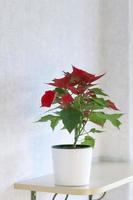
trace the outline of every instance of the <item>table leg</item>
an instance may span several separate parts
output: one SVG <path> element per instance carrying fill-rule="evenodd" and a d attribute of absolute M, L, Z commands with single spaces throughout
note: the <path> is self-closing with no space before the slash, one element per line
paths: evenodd
<path fill-rule="evenodd" d="M 89 200 L 92 200 L 93 199 L 93 195 L 89 195 Z"/>
<path fill-rule="evenodd" d="M 105 197 L 106 192 L 104 192 L 101 197 L 97 198 L 98 199 L 93 199 L 93 195 L 89 195 L 89 200 L 99 200 L 103 199 L 104 195 Z"/>
<path fill-rule="evenodd" d="M 67 194 L 65 198 L 65 200 L 67 200 L 69 195 Z"/>
<path fill-rule="evenodd" d="M 55 193 L 52 199 L 52 200 L 56 200 L 55 199 L 58 194 L 59 193 Z M 68 194 L 66 195 L 64 200 L 67 200 L 69 195 Z"/>
<path fill-rule="evenodd" d="M 52 199 L 53 200 L 55 199 L 58 194 L 59 193 L 55 193 Z"/>
<path fill-rule="evenodd" d="M 36 191 L 31 191 L 31 200 L 36 200 Z M 100 200 L 105 196 L 106 192 L 104 192 L 102 196 L 100 198 L 94 199 L 95 200 Z M 89 195 L 89 200 L 93 200 L 93 197 L 93 195 Z M 55 193 L 52 199 L 53 200 L 55 200 L 55 196 L 56 197 L 58 193 Z M 69 195 L 67 194 L 64 200 L 67 200 Z"/>
<path fill-rule="evenodd" d="M 31 191 L 31 200 L 36 200 L 36 191 Z"/>

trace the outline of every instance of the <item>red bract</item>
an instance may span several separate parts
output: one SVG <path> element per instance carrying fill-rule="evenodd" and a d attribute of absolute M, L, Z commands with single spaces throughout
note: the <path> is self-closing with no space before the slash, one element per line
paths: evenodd
<path fill-rule="evenodd" d="M 77 95 L 78 94 L 78 90 L 73 86 L 69 86 L 68 88 L 72 93 Z"/>
<path fill-rule="evenodd" d="M 50 85 L 61 88 L 67 88 L 70 83 L 71 77 L 71 75 L 70 74 L 66 74 L 65 77 L 59 79 L 55 79 L 54 78 L 53 83 L 49 83 L 49 85 Z"/>
<path fill-rule="evenodd" d="M 114 110 L 119 110 L 113 102 L 109 100 L 107 100 L 107 106 L 108 108 L 112 108 Z"/>
<path fill-rule="evenodd" d="M 61 99 L 61 102 L 64 104 L 68 104 L 73 102 L 73 99 L 71 95 L 69 94 L 65 94 L 67 95 L 63 95 Z"/>
<path fill-rule="evenodd" d="M 74 86 L 70 86 L 66 89 L 68 89 L 74 94 L 78 95 L 79 94 L 83 94 L 85 92 L 86 88 L 85 86 L 78 85 L 78 87 L 76 89 Z"/>
<path fill-rule="evenodd" d="M 77 68 L 74 66 L 73 67 L 73 72 L 71 73 L 72 77 L 79 78 L 79 82 L 82 81 L 83 81 L 90 84 L 91 83 L 102 77 L 104 74 L 97 76 L 89 73 L 83 70 L 81 70 Z"/>
<path fill-rule="evenodd" d="M 48 90 L 50 91 L 46 91 L 44 95 L 42 96 L 41 101 L 41 106 L 44 107 L 50 107 L 54 100 L 56 95 L 56 92 L 54 91 Z"/>
<path fill-rule="evenodd" d="M 79 93 L 83 93 L 85 89 L 86 88 L 84 88 L 86 84 L 92 85 L 91 84 L 91 83 L 102 77 L 104 74 L 97 76 L 89 73 L 85 71 L 79 69 L 74 66 L 73 67 L 73 71 L 70 73 L 65 73 L 65 76 L 62 78 L 58 79 L 54 79 L 52 83 L 50 83 L 48 84 L 59 88 L 69 89 L 71 86 L 72 87 L 77 85 L 80 86 L 81 84 L 82 88 L 82 92 L 80 89 L 78 92 Z M 72 88 L 69 90 L 73 90 L 72 92 L 75 94 L 77 94 L 76 90 L 73 88 Z"/>
<path fill-rule="evenodd" d="M 79 94 L 83 94 L 85 92 L 86 88 L 85 86 L 79 85 L 78 85 L 77 89 Z"/>

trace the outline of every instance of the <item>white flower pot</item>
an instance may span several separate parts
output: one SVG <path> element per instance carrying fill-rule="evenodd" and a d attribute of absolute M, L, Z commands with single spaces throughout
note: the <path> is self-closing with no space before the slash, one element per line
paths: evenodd
<path fill-rule="evenodd" d="M 92 148 L 87 146 L 79 145 L 76 146 L 78 147 L 74 149 L 72 145 L 54 145 L 56 146 L 52 146 L 53 165 L 54 171 L 54 175 L 55 183 L 56 185 L 69 186 L 84 186 L 89 184 L 90 175 L 92 156 Z"/>

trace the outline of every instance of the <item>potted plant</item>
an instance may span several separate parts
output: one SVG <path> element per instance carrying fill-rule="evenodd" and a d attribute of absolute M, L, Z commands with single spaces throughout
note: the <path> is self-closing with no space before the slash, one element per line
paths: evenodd
<path fill-rule="evenodd" d="M 50 125 L 53 131 L 60 121 L 63 123 L 63 129 L 66 129 L 68 133 L 73 135 L 73 143 L 68 145 L 64 144 L 52 146 L 53 161 L 55 180 L 55 184 L 59 185 L 74 186 L 80 186 L 89 184 L 90 170 L 91 166 L 92 154 L 92 149 L 95 144 L 95 134 L 103 131 L 91 126 L 91 129 L 88 125 L 92 123 L 102 128 L 106 122 L 106 121 L 110 121 L 112 125 L 118 128 L 121 123 L 119 119 L 122 115 L 121 113 L 108 112 L 108 110 L 119 111 L 115 104 L 109 99 L 107 94 L 99 87 L 94 83 L 104 75 L 104 74 L 97 76 L 89 73 L 74 66 L 72 66 L 73 69 L 71 73 L 67 72 L 64 72 L 64 78 L 54 79 L 52 83 L 48 83 L 49 85 L 54 87 L 54 89 L 46 91 L 43 95 L 41 99 L 41 107 L 49 107 L 54 106 L 49 110 L 49 114 L 46 113 L 38 122 L 45 122 L 50 121 Z"/>

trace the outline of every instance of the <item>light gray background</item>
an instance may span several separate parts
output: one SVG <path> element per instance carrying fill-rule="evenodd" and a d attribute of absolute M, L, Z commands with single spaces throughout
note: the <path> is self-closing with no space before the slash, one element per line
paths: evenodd
<path fill-rule="evenodd" d="M 125 114 L 122 120 L 123 122 L 120 132 L 113 128 L 108 123 L 105 128 L 105 134 L 97 136 L 97 143 L 93 155 L 94 159 L 116 160 L 132 160 L 132 99 L 132 58 L 132 45 L 129 50 L 129 45 L 132 39 L 132 33 L 129 40 L 129 16 L 129 11 L 131 14 L 131 5 L 129 10 L 128 0 L 39 0 L 0 0 L 0 199 L 13 200 L 30 199 L 29 192 L 21 191 L 14 191 L 13 187 L 13 183 L 26 177 L 35 176 L 52 172 L 51 152 L 50 145 L 65 142 L 72 142 L 72 137 L 57 129 L 53 134 L 48 124 L 38 124 L 34 123 L 44 111 L 40 107 L 40 98 L 44 91 L 48 86 L 44 84 L 56 77 L 61 77 L 63 69 L 66 71 L 71 70 L 71 64 L 77 65 L 81 68 L 97 74 L 107 72 L 106 76 L 101 80 L 101 85 L 107 93 L 111 94 L 111 99 L 116 102 Z M 118 189 L 112 191 L 107 195 L 106 199 L 116 199 L 121 198 L 121 200 L 128 199 L 130 193 L 127 185 Z M 49 197 L 44 194 L 38 194 L 38 200 L 46 199 Z"/>

